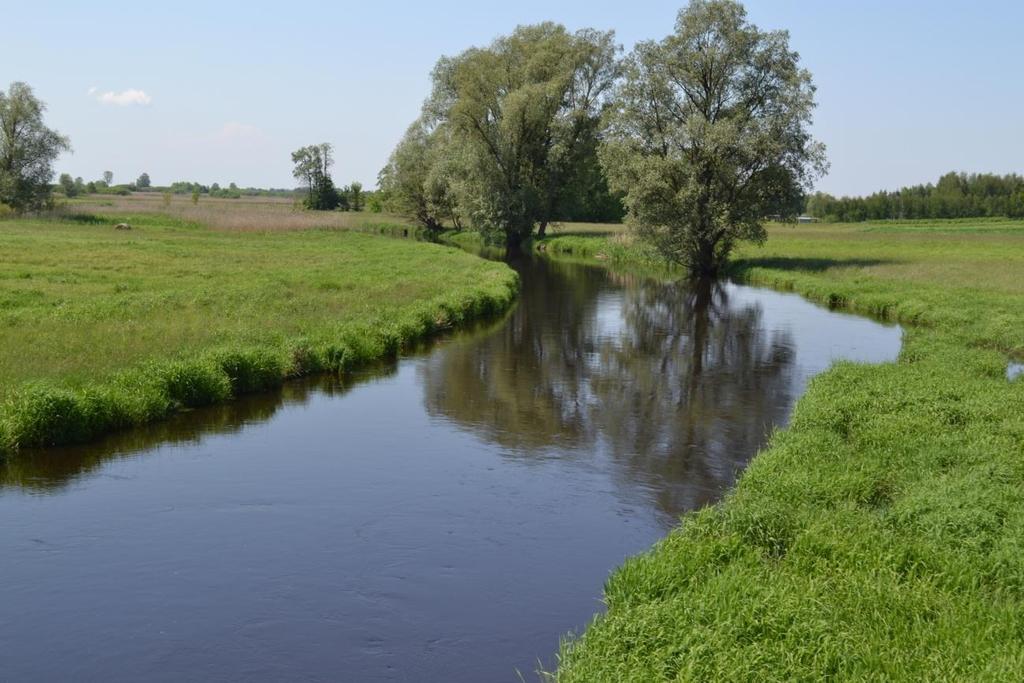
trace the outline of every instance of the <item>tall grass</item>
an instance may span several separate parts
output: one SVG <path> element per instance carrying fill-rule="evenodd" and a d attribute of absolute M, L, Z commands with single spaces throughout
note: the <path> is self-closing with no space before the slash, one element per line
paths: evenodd
<path fill-rule="evenodd" d="M 159 419 L 179 409 L 211 404 L 278 385 L 285 379 L 317 372 L 341 372 L 378 358 L 391 356 L 422 337 L 509 306 L 515 295 L 516 275 L 503 264 L 486 262 L 452 248 L 329 230 L 249 232 L 208 230 L 190 221 L 152 214 L 131 216 L 133 231 L 114 231 L 111 219 L 74 215 L 65 220 L 6 220 L 0 228 L 0 392 L 0 454 L 26 447 L 81 442 L 115 429 Z"/>
<path fill-rule="evenodd" d="M 628 561 L 605 585 L 606 611 L 578 637 L 564 641 L 556 678 L 561 681 L 760 680 L 1021 680 L 1024 672 L 1024 380 L 1006 380 L 1007 356 L 1024 354 L 1024 223 L 990 222 L 773 227 L 766 246 L 742 248 L 733 274 L 744 280 L 796 291 L 832 306 L 876 314 L 907 324 L 900 361 L 873 367 L 845 363 L 817 377 L 797 405 L 789 428 L 776 434 L 723 503 L 684 517 L 680 526 L 651 551 Z"/>

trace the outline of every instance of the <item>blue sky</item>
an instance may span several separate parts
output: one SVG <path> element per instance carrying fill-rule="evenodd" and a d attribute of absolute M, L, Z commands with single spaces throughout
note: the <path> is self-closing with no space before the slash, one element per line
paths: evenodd
<path fill-rule="evenodd" d="M 519 24 L 552 19 L 573 28 L 615 29 L 623 46 L 669 34 L 681 2 L 516 1 L 463 3 L 453 0 L 407 3 L 380 1 L 283 3 L 103 2 L 97 3 L 11 2 L 3 9 L 4 37 L 0 44 L 0 89 L 15 80 L 28 81 L 49 107 L 48 122 L 71 137 L 75 152 L 61 159 L 57 170 L 93 180 L 109 169 L 121 183 L 147 170 L 158 185 L 181 179 L 260 186 L 292 186 L 289 152 L 304 144 L 330 140 L 336 147 L 335 181 L 375 184 L 376 174 L 429 91 L 429 73 L 438 56 L 488 42 Z M 763 29 L 786 28 L 819 90 L 814 132 L 828 146 L 831 171 L 817 186 L 835 194 L 857 194 L 935 179 L 945 170 L 1024 172 L 1024 3 L 1019 0 L 976 0 L 972 2 L 849 0 L 748 0 L 749 17 Z"/>

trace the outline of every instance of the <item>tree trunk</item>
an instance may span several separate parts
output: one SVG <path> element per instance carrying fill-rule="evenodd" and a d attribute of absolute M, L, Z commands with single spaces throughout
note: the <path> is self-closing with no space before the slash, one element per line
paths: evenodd
<path fill-rule="evenodd" d="M 506 250 L 511 253 L 520 251 L 523 238 L 520 232 L 514 229 L 508 229 L 506 232 Z"/>
<path fill-rule="evenodd" d="M 544 238 L 546 235 L 546 230 L 548 225 L 548 221 L 541 221 L 539 225 L 537 234 L 539 238 Z"/>
<path fill-rule="evenodd" d="M 695 401 L 704 367 L 704 357 L 707 350 L 709 333 L 711 326 L 711 306 L 715 285 L 711 279 L 702 276 L 690 282 L 694 297 L 693 301 L 691 365 L 690 382 L 688 394 L 688 400 Z"/>
<path fill-rule="evenodd" d="M 505 235 L 506 249 L 506 257 L 512 257 L 523 254 L 522 245 L 530 236 L 532 232 L 532 223 L 527 226 L 510 226 L 506 227 Z"/>
<path fill-rule="evenodd" d="M 694 275 L 703 278 L 715 278 L 718 274 L 718 265 L 716 254 L 716 243 L 710 240 L 702 239 L 699 244 L 698 249 L 691 264 L 691 269 Z"/>

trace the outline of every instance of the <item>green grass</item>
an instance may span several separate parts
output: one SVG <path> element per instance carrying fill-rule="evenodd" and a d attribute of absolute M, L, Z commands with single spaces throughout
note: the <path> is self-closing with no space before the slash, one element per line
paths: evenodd
<path fill-rule="evenodd" d="M 551 226 L 546 237 L 542 239 L 534 239 L 531 243 L 533 249 L 556 257 L 603 261 L 608 264 L 662 268 L 666 267 L 666 262 L 657 252 L 646 244 L 634 238 L 623 225 L 614 224 L 562 223 L 556 223 Z"/>
<path fill-rule="evenodd" d="M 25 447 L 85 441 L 111 430 L 159 419 L 180 408 L 205 405 L 279 385 L 286 378 L 324 371 L 338 372 L 392 354 L 423 336 L 508 307 L 515 295 L 516 275 L 503 264 L 486 262 L 449 247 L 385 239 L 339 230 L 263 231 L 215 231 L 180 218 L 155 215 L 129 216 L 133 231 L 115 231 L 112 225 L 126 217 L 69 216 L 62 219 L 0 221 L 0 447 L 0 455 Z"/>
<path fill-rule="evenodd" d="M 649 552 L 630 560 L 610 578 L 604 591 L 608 609 L 578 638 L 565 640 L 556 677 L 561 681 L 756 680 L 1021 680 L 1024 676 L 1024 380 L 1006 381 L 1007 357 L 1024 355 L 1024 223 L 1001 221 L 772 227 L 765 247 L 745 246 L 738 252 L 734 275 L 745 281 L 791 290 L 832 306 L 878 315 L 907 325 L 900 361 L 875 367 L 844 363 L 813 380 L 786 430 L 777 433 L 721 504 L 684 517 L 680 526 Z"/>

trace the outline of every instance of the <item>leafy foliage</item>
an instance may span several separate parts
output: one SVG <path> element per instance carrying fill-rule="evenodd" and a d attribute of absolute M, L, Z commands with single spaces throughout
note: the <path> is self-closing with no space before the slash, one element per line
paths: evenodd
<path fill-rule="evenodd" d="M 595 151 L 600 116 L 617 73 L 616 48 L 613 34 L 587 30 L 571 33 L 558 24 L 546 23 L 521 28 L 483 48 L 472 48 L 455 57 L 441 59 L 433 72 L 434 90 L 424 106 L 424 117 L 411 128 L 381 175 L 397 204 L 425 225 L 436 226 L 446 215 L 456 222 L 466 220 L 490 241 L 516 246 L 531 235 L 536 225 L 544 226 L 565 210 L 567 193 L 589 185 L 578 177 L 582 159 Z"/>
<path fill-rule="evenodd" d="M 617 92 L 600 158 L 612 189 L 623 192 L 631 221 L 668 258 L 698 275 L 712 275 L 720 269 L 737 240 L 764 240 L 763 219 L 767 215 L 795 216 L 811 180 L 825 168 L 824 147 L 812 140 L 809 129 L 814 103 L 810 73 L 800 68 L 798 54 L 789 49 L 786 32 L 764 32 L 748 22 L 742 5 L 732 0 L 696 0 L 679 13 L 675 33 L 660 42 L 641 42 L 625 62 L 625 79 Z"/>
<path fill-rule="evenodd" d="M 294 165 L 293 176 L 304 183 L 307 193 L 305 204 L 307 208 L 317 210 L 332 210 L 338 207 L 341 199 L 330 175 L 330 168 L 333 164 L 333 147 L 329 142 L 300 148 L 291 154 Z"/>
<path fill-rule="evenodd" d="M 816 193 L 807 199 L 806 211 L 811 215 L 832 222 L 857 222 L 869 220 L 886 220 L 997 217 L 1024 218 L 1024 177 L 1019 175 L 971 174 L 950 172 L 942 176 L 936 184 L 916 185 L 893 192 L 880 191 L 867 197 L 848 197 L 836 198 L 825 193 Z"/>
<path fill-rule="evenodd" d="M 58 183 L 64 195 L 69 198 L 77 196 L 78 193 L 75 182 L 70 175 L 71 174 L 63 173 L 59 176 Z"/>
<path fill-rule="evenodd" d="M 346 194 L 348 206 L 351 211 L 362 211 L 365 204 L 365 196 L 361 182 L 354 181 L 345 188 L 344 194 Z"/>
<path fill-rule="evenodd" d="M 444 126 L 435 126 L 423 117 L 410 126 L 405 135 L 390 156 L 388 163 L 378 176 L 379 187 L 386 196 L 389 209 L 412 217 L 423 227 L 432 231 L 440 230 L 446 221 L 460 228 L 461 219 L 451 185 L 450 165 L 446 157 L 445 150 L 448 139 L 448 128 Z"/>
<path fill-rule="evenodd" d="M 36 98 L 30 86 L 21 82 L 13 82 L 6 93 L 0 90 L 0 204 L 4 204 L 19 212 L 39 210 L 49 205 L 51 197 L 51 181 L 53 177 L 53 163 L 61 153 L 70 150 L 69 139 L 44 125 L 43 118 L 46 106 Z"/>

